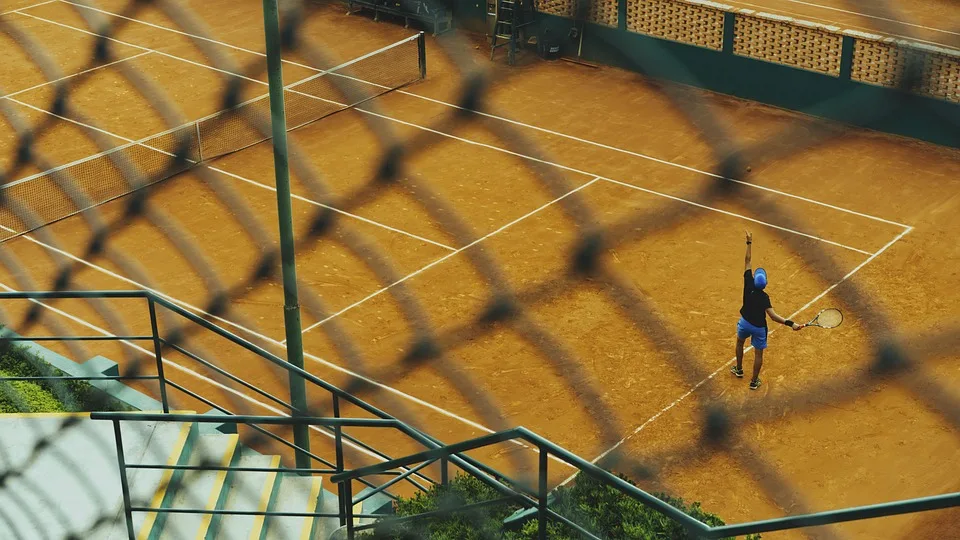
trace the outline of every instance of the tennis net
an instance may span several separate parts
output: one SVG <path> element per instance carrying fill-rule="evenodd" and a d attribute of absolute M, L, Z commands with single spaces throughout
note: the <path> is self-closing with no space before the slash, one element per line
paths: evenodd
<path fill-rule="evenodd" d="M 0 242 L 23 234 L 131 193 L 188 170 L 203 162 L 241 150 L 270 139 L 270 101 L 267 93 L 230 108 L 152 136 L 3 185 L 0 189 L 0 195 L 6 203 L 0 211 Z M 285 87 L 284 97 L 288 132 L 425 78 L 425 40 L 421 33 L 335 67 L 325 70 Z"/>

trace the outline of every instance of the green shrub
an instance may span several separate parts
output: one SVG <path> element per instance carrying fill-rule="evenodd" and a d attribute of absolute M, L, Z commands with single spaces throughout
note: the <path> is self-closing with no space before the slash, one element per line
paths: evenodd
<path fill-rule="evenodd" d="M 581 473 L 573 485 L 560 487 L 553 492 L 555 498 L 550 507 L 554 511 L 599 536 L 611 539 L 665 540 L 684 540 L 693 538 L 676 522 L 616 489 Z M 430 538 L 436 540 L 499 538 L 506 540 L 525 540 L 538 538 L 538 520 L 532 519 L 516 530 L 503 530 L 503 520 L 522 507 L 515 504 L 503 504 L 481 509 L 469 514 L 452 513 L 411 523 L 388 526 L 389 521 L 383 521 L 375 531 L 375 537 L 385 539 Z M 502 495 L 473 476 L 457 475 L 446 487 L 434 486 L 427 492 L 418 493 L 415 497 L 396 501 L 394 507 L 397 518 L 443 509 L 455 509 L 469 504 L 496 499 Z M 687 505 L 682 499 L 660 494 L 656 496 L 691 516 L 711 526 L 724 525 L 720 518 L 703 510 L 698 502 Z M 546 524 L 550 540 L 577 540 L 581 537 L 578 532 L 562 523 L 551 521 Z M 753 535 L 749 539 L 760 539 L 759 535 Z"/>
<path fill-rule="evenodd" d="M 41 412 L 64 412 L 64 406 L 51 392 L 34 382 L 28 381 L 6 381 L 0 384 L 0 413 Z M 13 377 L 23 376 L 0 368 L 0 377 Z"/>
<path fill-rule="evenodd" d="M 419 520 L 414 523 L 379 527 L 374 532 L 375 538 L 393 539 L 422 538 L 425 528 L 429 533 L 429 538 L 440 540 L 475 540 L 500 536 L 504 519 L 513 513 L 520 506 L 510 505 L 499 505 L 480 509 L 474 512 L 449 514 L 440 519 Z M 475 477 L 466 475 L 458 475 L 445 486 L 433 485 L 428 492 L 418 492 L 413 498 L 401 499 L 394 503 L 395 514 L 399 517 L 408 516 L 439 510 L 452 510 L 467 505 L 495 499 L 501 497 L 498 492 Z"/>
<path fill-rule="evenodd" d="M 31 381 L 0 381 L 0 412 L 81 412 L 95 410 L 128 410 L 129 408 L 109 398 L 102 392 L 84 381 L 55 379 Z M 67 374 L 53 367 L 23 347 L 14 343 L 7 343 L 5 348 L 0 351 L 0 376 L 13 377 L 66 376 Z"/>
<path fill-rule="evenodd" d="M 603 538 L 616 539 L 667 540 L 692 540 L 697 537 L 688 534 L 680 524 L 663 514 L 626 495 L 615 487 L 605 484 L 585 474 L 579 474 L 573 486 L 559 488 L 554 492 L 556 497 L 551 507 L 553 511 Z M 655 492 L 655 496 L 689 515 L 710 526 L 717 526 L 725 524 L 719 517 L 703 510 L 699 502 L 687 505 L 682 499 Z M 575 539 L 581 537 L 575 530 L 562 524 L 550 522 L 547 529 L 551 531 L 550 538 Z M 537 538 L 537 520 L 533 520 L 525 525 L 518 534 L 506 538 L 519 540 Z M 636 485 L 623 475 L 618 475 L 626 482 Z M 747 537 L 759 539 L 759 535 Z"/>

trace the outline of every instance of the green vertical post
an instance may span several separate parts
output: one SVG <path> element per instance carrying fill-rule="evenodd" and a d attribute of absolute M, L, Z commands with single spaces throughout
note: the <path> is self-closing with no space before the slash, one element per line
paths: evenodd
<path fill-rule="evenodd" d="M 295 256 L 295 243 L 292 220 L 292 209 L 285 116 L 278 0 L 263 0 L 263 8 L 274 155 L 284 298 L 284 315 L 287 361 L 298 368 L 304 368 L 300 309 L 298 297 Z M 289 378 L 292 416 L 305 416 L 307 409 L 307 404 L 304 378 L 291 371 Z M 294 443 L 300 450 L 296 451 L 296 468 L 310 468 L 311 463 L 308 453 L 310 447 L 308 425 L 298 423 L 294 428 Z"/>

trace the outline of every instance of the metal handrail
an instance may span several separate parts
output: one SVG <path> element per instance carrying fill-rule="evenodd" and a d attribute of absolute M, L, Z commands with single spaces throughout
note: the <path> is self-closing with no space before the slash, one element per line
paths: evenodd
<path fill-rule="evenodd" d="M 0 299 L 72 299 L 83 298 L 146 299 L 149 312 L 152 335 L 110 336 L 77 336 L 60 338 L 52 336 L 32 338 L 12 336 L 6 338 L 11 341 L 153 341 L 157 372 L 156 376 L 116 376 L 66 377 L 50 376 L 49 379 L 83 380 L 158 380 L 164 419 L 170 421 L 167 386 L 229 415 L 212 421 L 210 416 L 190 419 L 197 422 L 212 422 L 241 423 L 331 468 L 331 472 L 343 471 L 342 439 L 345 439 L 354 445 L 375 455 L 381 459 L 390 459 L 387 455 L 368 444 L 344 432 L 343 427 L 357 427 L 350 423 L 320 423 L 316 427 L 333 433 L 337 448 L 337 464 L 332 463 L 257 425 L 252 420 L 263 421 L 269 417 L 259 417 L 234 415 L 225 408 L 166 378 L 163 371 L 162 348 L 170 348 L 213 370 L 238 384 L 291 410 L 291 405 L 201 358 L 173 341 L 160 336 L 156 311 L 157 305 L 253 353 L 263 359 L 325 390 L 333 396 L 335 415 L 339 416 L 338 400 L 342 399 L 385 422 L 428 447 L 441 446 L 439 441 L 400 422 L 382 410 L 299 368 L 293 366 L 280 357 L 184 308 L 155 292 L 143 291 L 88 291 L 0 292 Z M 417 469 L 411 470 L 399 470 L 389 472 L 398 476 L 387 483 L 391 486 L 402 479 L 422 491 L 427 490 L 414 477 L 433 484 L 438 483 Z M 453 461 L 466 470 L 471 471 L 488 481 L 484 473 L 493 470 L 475 461 L 476 467 L 459 458 Z M 383 485 L 379 486 L 365 479 L 357 481 L 396 500 Z M 279 422 L 273 421 L 266 423 L 302 423 L 303 417 Z M 146 415 L 138 414 L 125 420 L 146 420 Z M 446 481 L 446 460 L 444 460 L 442 482 Z M 116 418 L 116 436 L 119 441 L 119 417 Z M 127 467 L 121 457 L 121 470 Z M 140 468 L 136 464 L 128 468 Z"/>
<path fill-rule="evenodd" d="M 356 505 L 373 496 L 384 491 L 393 485 L 407 478 L 407 477 L 428 466 L 435 462 L 435 460 L 430 460 L 406 471 L 392 479 L 361 496 L 357 497 L 352 500 L 352 504 Z"/>
<path fill-rule="evenodd" d="M 546 455 L 551 454 L 600 481 L 617 488 L 646 505 L 658 510 L 699 536 L 705 538 L 718 538 L 784 530 L 946 508 L 960 506 L 960 492 L 848 508 L 737 524 L 710 527 L 669 504 L 525 428 L 520 427 L 476 438 L 471 440 L 432 449 L 382 463 L 358 468 L 332 476 L 331 481 L 338 483 L 348 483 L 363 476 L 378 473 L 381 469 L 394 468 L 446 457 L 453 458 L 464 452 L 510 440 L 520 439 L 538 447 L 541 453 L 539 481 L 541 487 L 537 510 L 552 518 L 561 520 L 583 532 L 587 532 L 546 507 L 546 498 L 542 488 L 546 480 Z M 361 530 L 368 527 L 358 527 L 353 530 Z M 542 527 L 547 520 L 541 520 Z"/>
<path fill-rule="evenodd" d="M 539 515 L 564 522 L 588 536 L 592 536 L 589 532 L 548 508 L 546 481 L 547 456 L 551 455 L 671 518 L 698 536 L 712 538 L 783 530 L 960 506 L 960 492 L 738 524 L 710 527 L 654 496 L 521 426 L 448 446 L 377 408 L 233 333 L 228 331 L 150 291 L 67 291 L 62 292 L 22 292 L 0 293 L 0 299 L 115 298 L 146 298 L 150 309 L 153 336 L 127 336 L 127 339 L 151 339 L 155 342 L 158 372 L 157 377 L 125 377 L 131 379 L 156 379 L 160 381 L 164 414 L 148 413 L 94 412 L 91 419 L 113 420 L 118 449 L 118 461 L 122 471 L 140 466 L 126 464 L 123 456 L 119 423 L 123 420 L 179 421 L 205 423 L 235 423 L 248 425 L 285 443 L 290 443 L 255 424 L 284 425 L 307 424 L 334 431 L 337 442 L 337 466 L 311 455 L 339 472 L 330 478 L 341 486 L 340 519 L 346 522 L 349 537 L 358 529 L 353 522 L 352 481 L 357 481 L 381 491 L 389 486 L 377 487 L 365 480 L 364 476 L 392 473 L 399 469 L 408 469 L 387 484 L 404 479 L 422 488 L 410 479 L 424 466 L 408 468 L 418 463 L 441 460 L 442 484 L 447 481 L 447 467 L 451 463 L 491 486 L 508 500 L 515 500 L 528 507 L 536 506 Z M 334 398 L 334 414 L 339 416 L 338 400 L 342 399 L 378 418 L 273 417 L 269 416 L 235 415 L 175 383 L 165 380 L 160 353 L 161 339 L 157 330 L 154 308 L 155 303 L 329 392 Z M 387 460 L 382 463 L 350 470 L 343 470 L 341 439 L 345 438 L 380 455 L 386 456 L 364 443 L 341 432 L 344 427 L 387 427 L 401 432 L 424 446 L 427 450 L 402 458 Z M 537 490 L 511 480 L 493 468 L 463 454 L 467 451 L 518 438 L 539 449 L 540 465 Z M 221 416 L 168 414 L 165 384 L 195 397 L 228 414 Z M 128 529 L 132 535 L 132 511 L 154 511 L 130 505 L 125 471 L 121 478 Z M 547 519 L 540 519 L 540 536 L 545 539 Z M 120 379 L 124 377 L 98 376 L 89 379 Z M 6 337 L 7 341 L 28 341 L 32 339 Z M 103 340 L 122 339 L 113 335 Z M 77 340 L 91 340 L 85 336 Z"/>
<path fill-rule="evenodd" d="M 184 355 L 219 374 L 220 374 L 248 389 L 284 407 L 291 412 L 294 408 L 292 405 L 281 399 L 234 375 L 206 360 L 180 346 L 160 337 L 159 342 Z"/>

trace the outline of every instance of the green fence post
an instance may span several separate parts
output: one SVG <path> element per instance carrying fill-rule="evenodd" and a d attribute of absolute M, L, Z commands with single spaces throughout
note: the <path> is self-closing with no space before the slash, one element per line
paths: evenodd
<path fill-rule="evenodd" d="M 547 477 L 548 455 L 546 449 L 540 446 L 539 463 L 538 508 L 538 538 L 541 540 L 547 540 Z"/>
<path fill-rule="evenodd" d="M 166 382 L 163 368 L 162 349 L 158 328 L 158 324 L 153 296 L 147 296 L 148 307 L 151 324 L 155 356 L 162 407 L 163 413 L 169 413 L 169 406 L 166 391 Z"/>
<path fill-rule="evenodd" d="M 304 368 L 300 310 L 298 298 L 295 259 L 295 243 L 292 221 L 292 208 L 287 145 L 282 72 L 278 0 L 263 0 L 263 8 L 274 155 L 284 296 L 284 320 L 287 355 L 287 361 L 300 369 Z M 310 445 L 308 425 L 298 424 L 293 426 L 297 468 L 309 468 L 311 464 L 309 454 Z M 304 416 L 307 410 L 305 380 L 291 371 L 289 376 L 292 416 Z"/>

